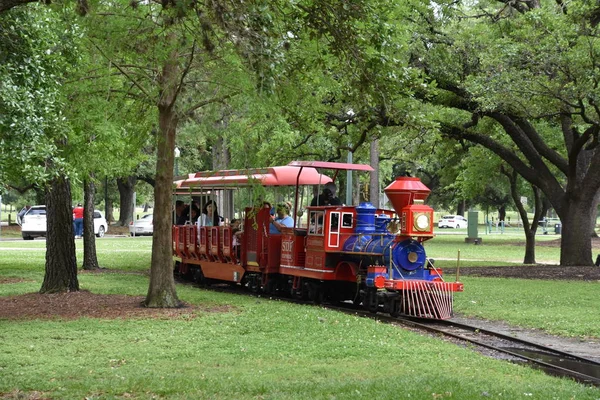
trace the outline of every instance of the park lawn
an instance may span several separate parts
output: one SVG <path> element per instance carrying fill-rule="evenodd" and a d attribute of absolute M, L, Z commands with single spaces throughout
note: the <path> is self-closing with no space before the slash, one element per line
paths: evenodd
<path fill-rule="evenodd" d="M 319 308 L 290 304 L 258 298 L 218 293 L 180 285 L 177 293 L 182 300 L 199 307 L 174 318 L 137 318 L 114 320 L 85 318 L 67 321 L 0 321 L 0 398 L 136 398 L 294 399 L 371 398 L 461 398 L 599 399 L 600 390 L 549 376 L 527 368 L 491 359 L 452 344 L 374 321 Z M 584 316 L 592 309 L 591 301 L 586 300 L 597 287 L 590 283 L 496 279 L 464 277 L 466 292 L 455 294 L 456 312 L 551 330 L 570 336 L 600 331 L 596 322 Z M 96 293 L 143 296 L 147 293 L 151 238 L 97 239 L 99 262 L 114 273 L 79 274 L 80 288 Z M 23 279 L 0 285 L 0 297 L 39 291 L 44 273 L 44 241 L 0 242 L 0 282 L 7 277 Z M 77 241 L 79 260 L 82 256 L 82 241 Z M 535 318 L 535 313 L 543 313 L 544 317 Z"/>
<path fill-rule="evenodd" d="M 178 286 L 179 295 L 190 304 L 201 306 L 174 318 L 137 318 L 114 320 L 84 318 L 67 321 L 0 321 L 0 335 L 3 350 L 0 354 L 0 395 L 22 398 L 78 398 L 101 399 L 109 398 L 232 399 L 349 399 L 448 398 L 473 399 L 477 398 L 596 399 L 600 396 L 600 389 L 587 387 L 567 380 L 547 376 L 541 372 L 485 357 L 465 348 L 375 321 L 319 308 L 250 297 L 210 292 L 187 286 Z M 82 287 L 97 293 L 123 293 L 143 295 L 147 288 L 147 279 L 140 275 L 122 274 L 87 274 L 81 276 Z M 215 305 L 227 305 L 226 310 L 214 309 Z"/>
<path fill-rule="evenodd" d="M 600 318 L 598 318 L 598 300 L 597 295 L 600 291 L 600 282 L 531 280 L 507 278 L 483 278 L 463 276 L 461 280 L 465 286 L 465 292 L 455 294 L 454 311 L 463 316 L 505 321 L 511 324 L 529 328 L 541 329 L 551 334 L 570 337 L 579 337 L 600 338 Z"/>
<path fill-rule="evenodd" d="M 522 265 L 525 253 L 525 239 L 523 234 L 487 235 L 482 235 L 482 244 L 477 245 L 464 243 L 466 235 L 440 234 L 424 243 L 427 255 L 435 260 L 435 265 L 441 268 L 456 267 L 459 251 L 460 253 L 460 267 L 479 266 L 499 266 Z M 561 238 L 557 235 L 536 235 L 536 262 L 543 264 L 559 264 L 560 256 L 560 246 L 541 245 L 545 242 L 551 242 Z"/>

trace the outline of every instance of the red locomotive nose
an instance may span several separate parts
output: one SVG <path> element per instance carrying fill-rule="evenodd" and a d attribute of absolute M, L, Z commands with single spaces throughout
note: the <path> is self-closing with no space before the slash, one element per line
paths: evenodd
<path fill-rule="evenodd" d="M 384 189 L 387 196 L 397 213 L 400 213 L 403 208 L 408 205 L 413 204 L 415 200 L 425 200 L 428 196 L 431 190 L 421 182 L 419 178 L 413 177 L 397 177 L 395 181 Z"/>

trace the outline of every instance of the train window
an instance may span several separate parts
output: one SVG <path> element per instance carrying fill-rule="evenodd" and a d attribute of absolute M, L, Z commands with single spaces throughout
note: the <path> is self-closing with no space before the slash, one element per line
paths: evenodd
<path fill-rule="evenodd" d="M 351 213 L 343 213 L 342 218 L 342 227 L 345 228 L 352 228 L 353 226 L 353 214 Z"/>
<path fill-rule="evenodd" d="M 309 234 L 316 234 L 323 235 L 323 228 L 324 212 L 322 211 L 311 211 L 310 213 L 310 217 Z"/>
<path fill-rule="evenodd" d="M 330 215 L 330 232 L 339 232 L 339 227 L 340 213 L 338 212 L 332 212 Z"/>

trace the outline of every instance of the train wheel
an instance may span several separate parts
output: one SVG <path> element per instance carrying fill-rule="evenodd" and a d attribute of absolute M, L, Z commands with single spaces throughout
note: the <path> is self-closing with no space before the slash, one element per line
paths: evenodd
<path fill-rule="evenodd" d="M 378 303 L 377 293 L 376 289 L 368 289 L 363 300 L 363 307 L 368 311 L 372 313 L 377 313 L 379 304 Z"/>
<path fill-rule="evenodd" d="M 206 280 L 200 267 L 196 268 L 194 268 L 194 270 L 192 274 L 192 277 L 193 281 L 197 283 L 200 287 L 206 286 Z"/>
<path fill-rule="evenodd" d="M 277 287 L 277 282 L 276 278 L 272 277 L 270 277 L 267 281 L 267 282 L 263 289 L 266 294 L 275 294 Z"/>
<path fill-rule="evenodd" d="M 308 296 L 309 300 L 313 302 L 315 304 L 320 304 L 323 302 L 324 298 L 324 293 L 322 285 L 319 283 L 314 282 L 310 282 L 309 284 L 308 282 Z"/>
<path fill-rule="evenodd" d="M 298 300 L 303 301 L 308 299 L 308 283 L 301 278 L 297 281 L 289 281 L 289 287 L 288 285 L 289 292 L 292 298 Z M 295 289 L 294 286 L 298 286 Z"/>
<path fill-rule="evenodd" d="M 259 293 L 259 292 L 261 288 L 261 278 L 258 276 L 252 276 L 249 280 L 249 284 L 248 286 L 251 292 L 254 293 Z"/>
<path fill-rule="evenodd" d="M 398 299 L 392 299 L 390 300 L 389 311 L 390 315 L 395 318 L 399 316 L 401 312 L 401 301 Z"/>
<path fill-rule="evenodd" d="M 308 284 L 304 286 L 301 286 L 299 289 L 295 290 L 292 289 L 293 292 L 292 297 L 298 300 L 305 301 L 309 299 L 309 293 Z"/>

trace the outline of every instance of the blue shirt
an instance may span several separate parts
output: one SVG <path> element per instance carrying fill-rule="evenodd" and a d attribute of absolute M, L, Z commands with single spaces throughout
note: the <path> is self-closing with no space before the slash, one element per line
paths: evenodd
<path fill-rule="evenodd" d="M 287 216 L 283 218 L 276 218 L 274 221 L 279 223 L 287 227 L 293 227 L 294 223 L 294 220 L 289 216 Z M 272 234 L 279 234 L 281 233 L 275 226 L 271 221 L 269 228 L 269 233 Z"/>

